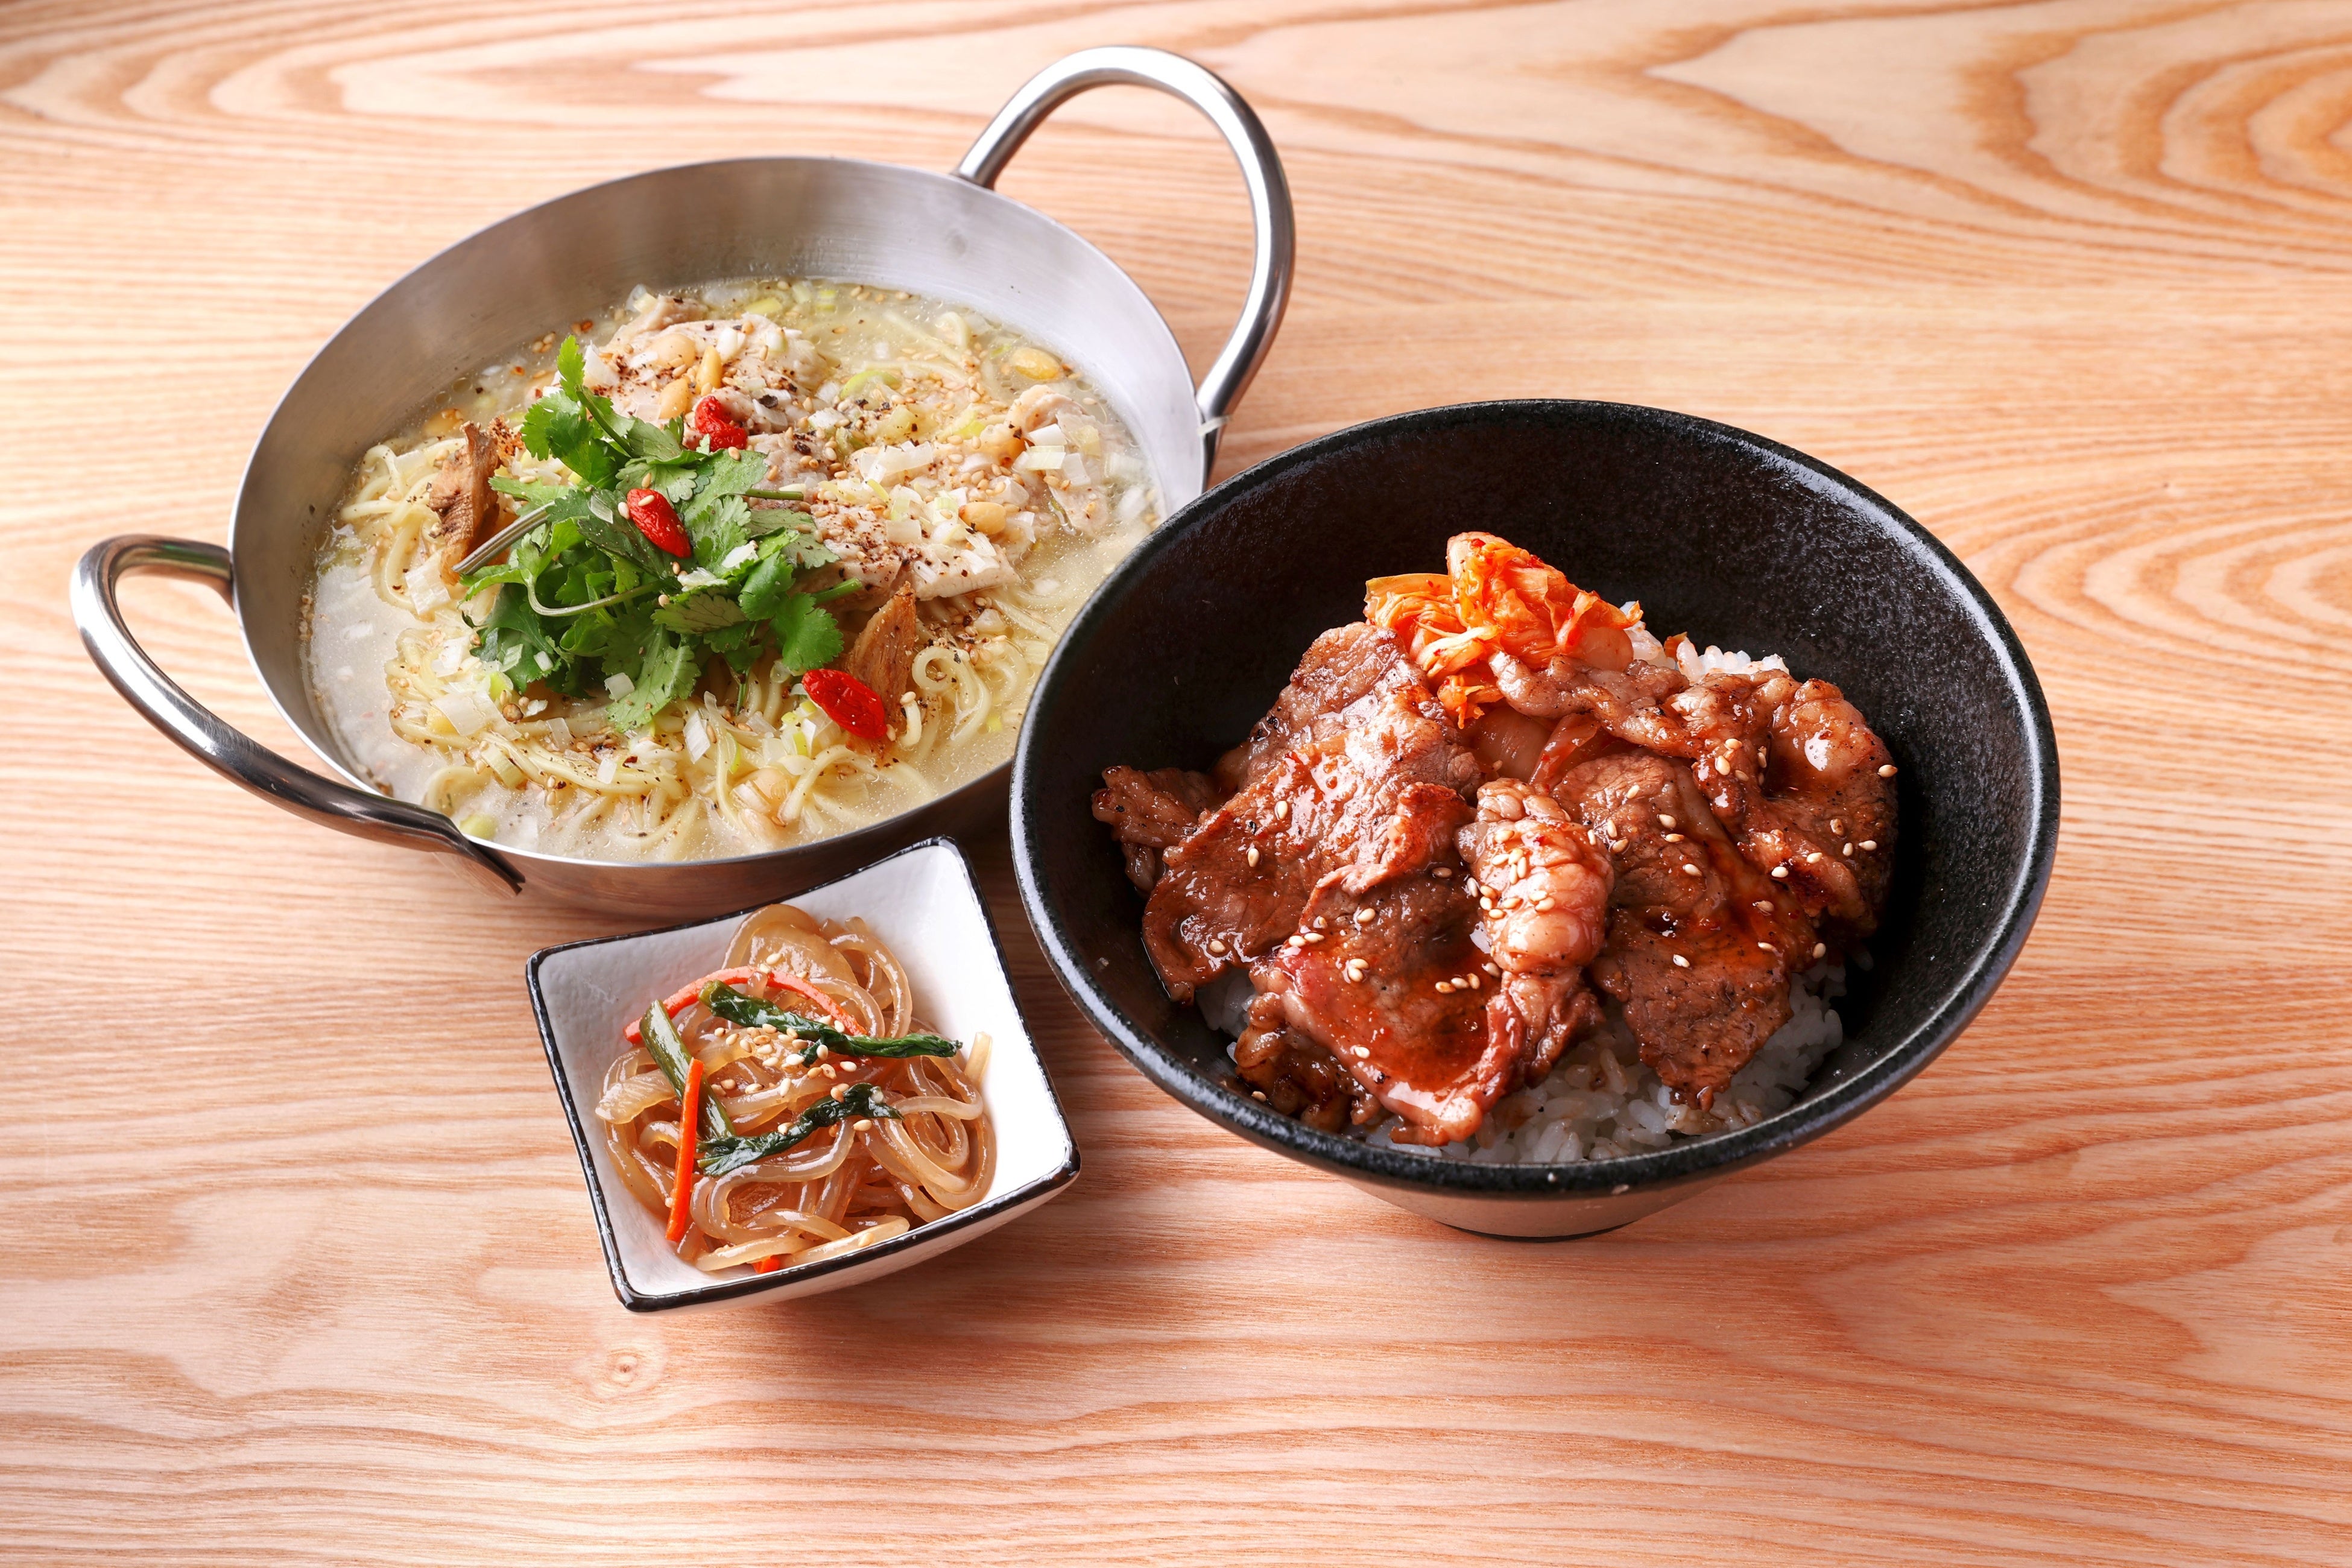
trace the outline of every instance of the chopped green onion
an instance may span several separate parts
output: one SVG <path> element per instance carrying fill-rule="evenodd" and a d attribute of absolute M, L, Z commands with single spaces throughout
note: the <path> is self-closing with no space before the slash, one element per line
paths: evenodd
<path fill-rule="evenodd" d="M 650 1006 L 640 1026 L 644 1043 L 683 1103 L 688 1070 L 687 1051 L 666 1009 L 658 1000 Z M 732 1136 L 733 1129 L 714 1092 L 702 1097 L 702 1121 L 704 1136 Z"/>

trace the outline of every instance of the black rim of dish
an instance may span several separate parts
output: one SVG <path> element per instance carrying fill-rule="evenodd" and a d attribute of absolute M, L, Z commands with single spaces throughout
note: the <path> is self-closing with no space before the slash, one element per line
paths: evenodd
<path fill-rule="evenodd" d="M 1036 1201 L 1071 1184 L 1080 1173 L 1080 1153 L 1050 1073 L 1040 1055 L 1037 1061 L 1049 1102 L 1064 1133 L 1066 1155 L 1053 1172 L 954 1215 L 922 1225 L 879 1244 L 813 1264 L 786 1266 L 768 1274 L 715 1280 L 709 1285 L 672 1294 L 647 1295 L 634 1289 L 626 1279 L 589 1133 L 568 1079 L 542 992 L 541 963 L 558 954 L 739 920 L 777 900 L 769 900 L 737 911 L 643 931 L 587 939 L 539 950 L 526 961 L 527 985 L 554 1085 L 576 1145 L 600 1242 L 615 1293 L 627 1310 L 645 1313 L 729 1300 L 818 1279 L 911 1250 Z M 789 898 L 817 892 L 917 852 L 942 847 L 950 853 L 979 908 L 995 962 L 1011 992 L 1011 972 L 995 923 L 961 847 L 947 836 L 924 839 Z M 1034 1054 L 1034 1036 L 1022 1024 Z"/>
<path fill-rule="evenodd" d="M 1447 405 L 1395 415 L 1340 429 L 1283 452 L 1219 483 L 1168 519 L 1099 585 L 1065 631 L 1038 683 L 1014 758 L 1010 816 L 1016 878 L 1024 907 L 1058 978 L 1096 1027 L 1152 1082 L 1197 1112 L 1265 1146 L 1350 1179 L 1414 1190 L 1528 1198 L 1619 1194 L 1711 1179 L 1781 1153 L 1849 1121 L 1902 1087 L 1960 1033 L 1998 987 L 2030 932 L 2052 873 L 2059 811 L 2058 759 L 2050 712 L 2032 665 L 2010 624 L 1974 574 L 1908 514 L 1850 477 L 1795 449 L 1739 428 L 1670 410 L 1590 400 L 1528 399 Z M 1407 1152 L 1317 1131 L 1205 1078 L 1171 1055 L 1097 987 L 1073 935 L 1045 903 L 1034 872 L 1040 837 L 1054 831 L 1055 804 L 1035 800 L 1037 717 L 1051 706 L 1064 668 L 1125 585 L 1191 529 L 1242 494 L 1297 469 L 1389 433 L 1527 419 L 1550 420 L 1570 413 L 1621 419 L 1749 447 L 1871 509 L 1969 609 L 1980 634 L 1998 653 L 2012 698 L 2026 716 L 2033 803 L 2025 865 L 1995 926 L 1928 1016 L 1853 1076 L 1747 1127 L 1634 1155 L 1569 1164 L 1481 1163 Z"/>

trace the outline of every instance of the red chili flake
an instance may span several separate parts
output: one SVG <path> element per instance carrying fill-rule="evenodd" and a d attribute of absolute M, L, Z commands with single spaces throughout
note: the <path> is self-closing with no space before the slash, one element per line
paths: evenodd
<path fill-rule="evenodd" d="M 716 397 L 706 396 L 698 402 L 692 412 L 689 428 L 694 435 L 701 437 L 711 449 L 742 450 L 748 447 L 748 431 L 728 413 L 724 405 Z"/>
<path fill-rule="evenodd" d="M 683 558 L 691 555 L 692 543 L 678 521 L 670 501 L 659 492 L 646 488 L 631 490 L 625 498 L 625 510 L 632 522 L 651 543 L 672 556 Z"/>
<path fill-rule="evenodd" d="M 887 732 L 886 706 L 882 698 L 864 682 L 843 671 L 829 668 L 809 671 L 803 678 L 803 687 L 813 701 L 846 731 L 868 740 L 881 740 Z"/>

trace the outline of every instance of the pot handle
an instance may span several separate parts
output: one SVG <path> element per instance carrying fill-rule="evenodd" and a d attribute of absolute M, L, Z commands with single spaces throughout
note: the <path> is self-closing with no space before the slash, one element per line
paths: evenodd
<path fill-rule="evenodd" d="M 1290 195 L 1279 156 L 1255 111 L 1224 80 L 1201 65 L 1173 53 L 1146 47 L 1115 46 L 1081 50 L 1048 66 L 1022 87 L 981 133 L 953 173 L 992 189 L 1007 163 L 1048 115 L 1068 99 L 1095 87 L 1116 84 L 1148 86 L 1185 100 L 1210 120 L 1234 152 L 1247 187 L 1254 219 L 1255 250 L 1249 290 L 1240 320 L 1197 388 L 1206 484 L 1223 427 L 1263 361 L 1286 310 L 1294 262 L 1295 231 Z"/>
<path fill-rule="evenodd" d="M 72 615 L 86 648 L 101 672 L 131 706 L 168 737 L 233 782 L 301 817 L 355 836 L 445 854 L 473 879 L 496 891 L 519 893 L 523 879 L 506 859 L 468 837 L 445 815 L 341 784 L 294 765 L 232 728 L 196 701 L 160 669 L 132 637 L 121 615 L 116 591 L 121 577 L 135 573 L 151 573 L 206 584 L 235 605 L 231 557 L 220 546 L 149 535 L 122 535 L 89 548 L 78 563 L 69 586 Z"/>

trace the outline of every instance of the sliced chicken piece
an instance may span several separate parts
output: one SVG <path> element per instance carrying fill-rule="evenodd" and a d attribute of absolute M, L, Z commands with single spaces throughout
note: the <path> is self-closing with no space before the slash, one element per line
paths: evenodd
<path fill-rule="evenodd" d="M 902 581 L 895 593 L 866 624 L 840 667 L 877 693 L 891 714 L 898 713 L 901 696 L 910 689 L 913 663 L 929 639 L 918 616 L 916 595 L 911 584 Z"/>
<path fill-rule="evenodd" d="M 1008 412 L 1007 422 L 1013 429 L 1025 436 L 1034 433 L 1066 411 L 1079 413 L 1079 405 L 1051 384 L 1038 384 L 1019 395 Z"/>
<path fill-rule="evenodd" d="M 499 526 L 500 511 L 490 481 L 499 468 L 496 444 L 488 435 L 470 421 L 461 426 L 462 449 L 439 468 L 427 492 L 427 504 L 438 518 L 427 531 L 427 547 L 441 553 L 451 567 Z"/>

